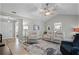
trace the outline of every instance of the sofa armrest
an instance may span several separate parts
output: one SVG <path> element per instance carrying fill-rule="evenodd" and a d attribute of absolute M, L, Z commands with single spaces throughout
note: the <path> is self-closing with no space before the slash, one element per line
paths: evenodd
<path fill-rule="evenodd" d="M 65 45 L 71 45 L 72 47 L 73 43 L 74 42 L 65 41 L 61 41 L 61 45 L 65 44 L 63 45 L 67 44 Z"/>

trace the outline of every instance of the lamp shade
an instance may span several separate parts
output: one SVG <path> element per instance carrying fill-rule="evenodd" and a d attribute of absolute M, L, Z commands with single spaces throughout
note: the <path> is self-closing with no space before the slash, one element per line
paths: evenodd
<path fill-rule="evenodd" d="M 79 32 L 79 28 L 74 28 L 74 30 L 73 28 L 74 32 Z"/>

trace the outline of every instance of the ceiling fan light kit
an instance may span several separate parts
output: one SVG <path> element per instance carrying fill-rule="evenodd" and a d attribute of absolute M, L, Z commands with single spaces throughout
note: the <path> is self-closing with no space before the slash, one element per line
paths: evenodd
<path fill-rule="evenodd" d="M 53 7 L 49 5 L 51 4 L 46 3 L 44 7 L 40 8 L 40 14 L 46 16 L 48 16 L 56 14 L 56 8 L 54 4 Z"/>

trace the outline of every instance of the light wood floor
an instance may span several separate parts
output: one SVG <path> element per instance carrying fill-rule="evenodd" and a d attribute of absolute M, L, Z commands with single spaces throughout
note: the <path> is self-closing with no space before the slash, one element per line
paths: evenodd
<path fill-rule="evenodd" d="M 3 41 L 7 47 L 8 47 L 12 54 L 13 55 L 27 55 L 29 53 L 23 48 L 22 44 L 17 40 L 19 39 L 8 38 L 10 39 L 7 39 L 3 40 Z"/>

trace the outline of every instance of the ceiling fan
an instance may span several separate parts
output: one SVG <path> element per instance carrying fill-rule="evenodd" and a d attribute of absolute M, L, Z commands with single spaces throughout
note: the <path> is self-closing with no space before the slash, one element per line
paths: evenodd
<path fill-rule="evenodd" d="M 41 4 L 40 10 L 40 14 L 45 16 L 56 15 L 58 12 L 58 10 L 64 10 L 62 5 L 61 4 L 51 3 L 44 3 L 46 4 Z"/>
<path fill-rule="evenodd" d="M 49 3 L 45 3 L 47 4 L 43 4 L 40 9 L 40 14 L 45 15 L 43 16 L 55 15 L 56 13 L 56 5 L 54 3 L 52 8 L 52 5 Z"/>

